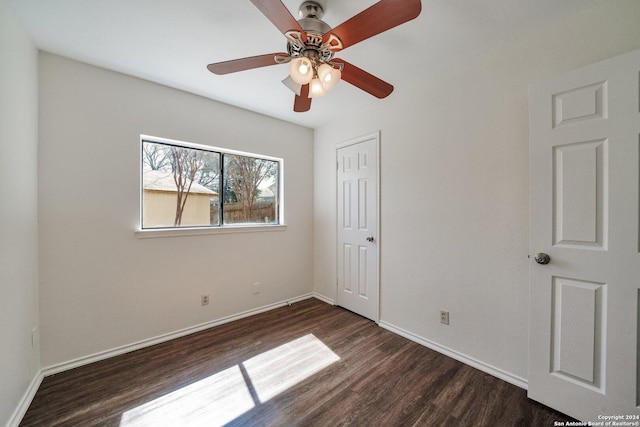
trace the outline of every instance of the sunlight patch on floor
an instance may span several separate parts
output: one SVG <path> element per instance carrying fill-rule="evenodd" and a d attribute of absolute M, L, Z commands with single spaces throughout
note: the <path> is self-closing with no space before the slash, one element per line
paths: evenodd
<path fill-rule="evenodd" d="M 243 365 L 246 370 L 261 403 L 265 402 L 339 360 L 338 356 L 312 334 L 309 334 L 300 338 L 254 357 L 244 362 Z"/>
<path fill-rule="evenodd" d="M 140 427 L 170 425 L 206 426 L 221 426 L 241 415 L 254 407 L 254 402 L 245 382 L 240 369 L 237 365 L 170 393 L 126 412 L 122 416 L 120 425 L 130 427 Z"/>
<path fill-rule="evenodd" d="M 166 425 L 176 425 L 194 427 L 222 426 L 341 359 L 311 333 L 302 337 L 265 352 L 246 361 L 165 395 L 123 413 L 120 424 L 121 427 L 146 427 Z"/>

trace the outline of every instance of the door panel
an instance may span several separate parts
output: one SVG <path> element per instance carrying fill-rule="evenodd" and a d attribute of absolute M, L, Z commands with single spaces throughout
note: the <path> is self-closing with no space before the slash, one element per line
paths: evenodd
<path fill-rule="evenodd" d="M 338 208 L 337 253 L 337 304 L 374 321 L 378 320 L 379 279 L 378 266 L 378 224 L 377 220 L 378 204 L 378 178 L 377 173 L 378 151 L 378 136 L 370 136 L 343 144 L 336 149 L 337 165 L 337 204 Z"/>
<path fill-rule="evenodd" d="M 603 118 L 607 118 L 607 83 L 605 81 L 586 86 L 572 89 L 552 95 L 553 109 L 553 127 L 583 122 L 594 119 Z"/>
<path fill-rule="evenodd" d="M 603 312 L 606 299 L 606 285 L 578 280 L 554 277 L 553 282 L 552 343 L 553 363 L 551 370 L 554 374 L 568 381 L 576 381 L 580 385 L 585 385 L 602 392 L 602 380 L 604 371 L 603 358 L 604 321 Z"/>
<path fill-rule="evenodd" d="M 639 415 L 638 369 L 638 290 L 640 286 L 639 222 L 640 50 L 576 70 L 532 87 L 530 93 L 530 168 L 531 212 L 530 247 L 532 263 L 530 269 L 530 317 L 528 393 L 530 397 L 582 421 L 601 421 L 598 415 Z M 534 262 L 536 252 L 549 253 L 551 261 L 545 265 Z"/>
<path fill-rule="evenodd" d="M 563 145 L 553 147 L 554 175 L 554 244 L 559 245 L 578 246 L 587 246 L 604 249 L 605 234 L 604 215 L 608 210 L 608 190 L 605 184 L 607 176 L 607 140 L 597 140 Z"/>

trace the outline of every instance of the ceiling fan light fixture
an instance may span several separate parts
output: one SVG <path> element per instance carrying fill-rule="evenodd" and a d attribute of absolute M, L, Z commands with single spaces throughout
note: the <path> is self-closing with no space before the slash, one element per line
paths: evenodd
<path fill-rule="evenodd" d="M 317 73 L 320 80 L 325 91 L 331 90 L 339 81 L 341 77 L 341 73 L 339 69 L 335 68 L 327 63 L 322 63 L 318 68 Z"/>
<path fill-rule="evenodd" d="M 293 59 L 290 63 L 289 68 L 289 72 L 292 79 L 297 83 L 302 85 L 307 84 L 312 80 L 314 73 L 313 67 L 311 62 L 309 58 L 303 57 Z"/>
<path fill-rule="evenodd" d="M 327 92 L 323 86 L 322 83 L 318 77 L 316 77 L 311 80 L 309 87 L 309 93 L 308 97 L 310 98 L 319 97 L 325 95 Z"/>

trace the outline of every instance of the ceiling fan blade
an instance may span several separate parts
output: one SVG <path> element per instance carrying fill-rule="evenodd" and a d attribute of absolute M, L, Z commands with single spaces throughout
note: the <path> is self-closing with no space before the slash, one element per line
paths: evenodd
<path fill-rule="evenodd" d="M 336 58 L 332 61 L 345 64 L 342 70 L 341 79 L 378 98 L 384 98 L 391 94 L 394 88 L 392 85 L 351 64 L 341 59 Z"/>
<path fill-rule="evenodd" d="M 281 33 L 285 35 L 290 31 L 296 31 L 301 33 L 300 35 L 303 40 L 301 41 L 306 41 L 306 34 L 305 32 L 297 21 L 291 14 L 285 5 L 279 0 L 250 0 L 275 26 L 276 26 Z"/>
<path fill-rule="evenodd" d="M 287 53 L 274 53 L 270 54 L 267 54 L 215 63 L 207 65 L 208 70 L 215 74 L 222 75 L 256 68 L 274 65 L 287 62 L 290 58 Z M 279 62 L 276 57 L 282 58 Z"/>
<path fill-rule="evenodd" d="M 305 112 L 310 110 L 311 104 L 312 99 L 308 97 L 309 89 L 309 84 L 306 84 L 301 87 L 300 95 L 296 95 L 295 97 L 293 110 L 296 112 Z"/>
<path fill-rule="evenodd" d="M 335 34 L 342 42 L 342 47 L 338 47 L 332 50 L 337 51 L 343 49 L 409 21 L 417 17 L 421 11 L 421 0 L 382 0 L 344 22 L 325 34 L 323 38 L 325 43 L 328 41 L 331 34 Z"/>

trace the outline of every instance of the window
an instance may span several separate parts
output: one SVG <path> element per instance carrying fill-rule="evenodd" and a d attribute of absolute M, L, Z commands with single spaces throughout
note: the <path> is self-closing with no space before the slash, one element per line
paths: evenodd
<path fill-rule="evenodd" d="M 202 227 L 248 226 L 280 225 L 280 180 L 282 160 L 268 157 L 161 139 L 143 137 L 141 141 L 141 229 L 172 229 Z"/>

